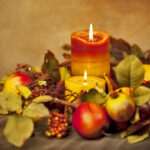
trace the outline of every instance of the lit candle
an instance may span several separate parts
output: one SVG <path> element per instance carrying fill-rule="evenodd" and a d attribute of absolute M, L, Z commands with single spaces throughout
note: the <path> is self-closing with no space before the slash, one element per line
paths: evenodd
<path fill-rule="evenodd" d="M 92 76 L 87 76 L 87 72 L 85 70 L 84 74 L 84 78 L 83 76 L 73 76 L 65 80 L 65 87 L 67 90 L 65 91 L 66 99 L 71 102 L 74 98 L 74 96 L 70 96 L 71 93 L 78 94 L 82 91 L 89 91 L 91 89 L 96 87 L 96 85 L 97 85 L 103 89 L 104 91 L 105 89 L 105 80 L 101 78 Z"/>
<path fill-rule="evenodd" d="M 83 84 L 86 85 L 87 85 L 87 72 L 85 70 L 84 75 L 84 80 Z"/>
<path fill-rule="evenodd" d="M 103 77 L 104 73 L 107 75 L 109 75 L 110 71 L 110 52 L 109 35 L 107 32 L 95 30 L 93 31 L 92 27 L 92 23 L 89 30 L 80 31 L 72 33 L 71 36 L 71 48 L 72 46 L 71 55 L 71 69 L 72 75 L 79 75 L 79 76 L 83 75 L 85 70 L 87 71 L 88 75 L 94 76 L 98 76 Z"/>

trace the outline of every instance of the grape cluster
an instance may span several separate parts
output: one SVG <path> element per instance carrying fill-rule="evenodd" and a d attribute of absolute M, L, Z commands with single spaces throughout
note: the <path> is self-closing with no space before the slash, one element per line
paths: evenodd
<path fill-rule="evenodd" d="M 47 119 L 48 130 L 45 131 L 46 136 L 50 137 L 54 137 L 56 136 L 57 138 L 61 138 L 67 134 L 68 130 L 68 120 L 64 115 L 64 114 L 56 112 L 55 110 Z"/>

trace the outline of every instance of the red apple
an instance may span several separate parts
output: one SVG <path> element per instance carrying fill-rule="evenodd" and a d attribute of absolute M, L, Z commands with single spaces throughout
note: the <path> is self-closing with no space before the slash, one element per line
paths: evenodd
<path fill-rule="evenodd" d="M 106 131 L 109 128 L 110 124 L 109 118 L 106 111 L 104 107 L 98 104 L 91 102 L 86 102 L 82 104 L 75 110 L 75 111 L 72 117 L 72 124 L 76 131 L 83 137 L 89 139 L 97 138 L 101 136 L 102 135 L 102 131 Z"/>
<path fill-rule="evenodd" d="M 28 83 L 32 82 L 32 79 L 26 74 L 20 73 L 16 73 L 14 74 L 13 74 L 7 78 L 7 80 L 5 82 L 3 92 L 9 92 L 18 93 L 17 88 L 16 90 L 16 85 L 26 85 Z"/>

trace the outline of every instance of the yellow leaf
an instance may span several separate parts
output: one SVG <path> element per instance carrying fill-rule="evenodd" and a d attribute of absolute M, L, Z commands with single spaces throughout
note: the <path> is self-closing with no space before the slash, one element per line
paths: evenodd
<path fill-rule="evenodd" d="M 142 135 L 132 135 L 127 137 L 129 143 L 136 143 L 142 141 L 148 137 L 149 135 L 149 133 L 147 132 Z"/>
<path fill-rule="evenodd" d="M 136 110 L 134 117 L 131 122 L 132 122 L 132 124 L 140 120 L 139 109 L 139 107 L 137 107 Z"/>
<path fill-rule="evenodd" d="M 144 64 L 143 67 L 144 65 L 145 72 L 144 76 L 144 80 L 149 81 L 150 81 L 150 65 L 148 64 Z"/>
<path fill-rule="evenodd" d="M 68 78 L 70 77 L 70 73 L 66 67 L 61 67 L 59 68 L 61 79 L 61 81 L 63 81 Z"/>
<path fill-rule="evenodd" d="M 121 139 L 125 138 L 127 133 L 125 132 L 127 131 L 123 131 L 123 133 L 122 131 L 120 135 Z"/>
<path fill-rule="evenodd" d="M 112 87 L 110 79 L 105 75 L 107 74 L 104 74 L 104 78 L 106 82 L 108 88 L 108 92 L 112 92 L 113 91 L 113 87 Z"/>
<path fill-rule="evenodd" d="M 42 73 L 40 72 L 42 72 L 40 67 L 39 66 L 35 66 L 34 68 L 33 66 L 33 71 L 36 72 Z"/>
<path fill-rule="evenodd" d="M 48 82 L 41 80 L 39 81 L 38 82 L 38 83 L 40 86 L 48 84 L 46 83 Z"/>
<path fill-rule="evenodd" d="M 27 99 L 31 96 L 32 92 L 31 91 L 28 87 L 20 85 L 17 85 L 16 87 L 20 94 L 26 99 Z"/>

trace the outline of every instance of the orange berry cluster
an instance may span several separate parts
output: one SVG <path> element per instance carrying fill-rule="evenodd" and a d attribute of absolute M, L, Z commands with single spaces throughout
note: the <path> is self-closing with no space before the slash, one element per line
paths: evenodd
<path fill-rule="evenodd" d="M 56 112 L 55 110 L 47 119 L 48 130 L 45 131 L 46 136 L 50 137 L 54 137 L 57 136 L 55 137 L 60 138 L 66 135 L 68 130 L 68 120 L 64 115 L 64 114 Z"/>

